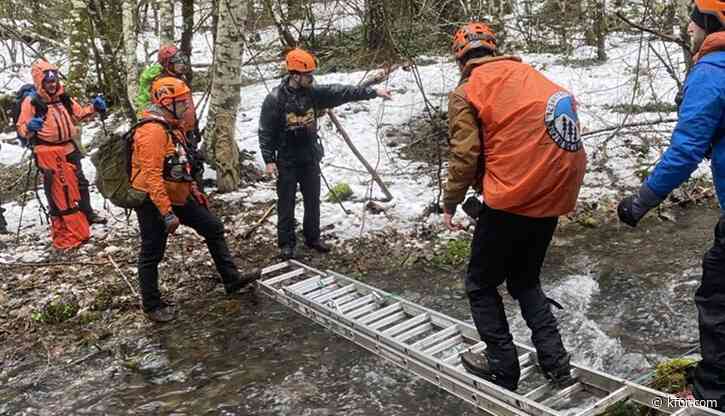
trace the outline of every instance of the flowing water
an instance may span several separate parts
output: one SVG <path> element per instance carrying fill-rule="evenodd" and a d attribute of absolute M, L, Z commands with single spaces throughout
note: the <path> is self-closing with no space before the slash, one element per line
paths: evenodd
<path fill-rule="evenodd" d="M 480 414 L 475 408 L 312 323 L 261 295 L 247 294 L 235 300 L 215 295 L 180 306 L 180 318 L 169 325 L 130 327 L 108 347 L 113 353 L 100 353 L 78 363 L 48 365 L 45 359 L 28 357 L 4 365 L 0 372 L 0 415 L 134 414 L 219 415 L 471 415 Z M 556 312 L 566 344 L 576 362 L 627 378 L 637 378 L 659 359 L 681 355 L 697 345 L 697 326 L 693 295 L 699 282 L 701 257 L 711 241 L 711 230 L 719 215 L 715 208 L 696 207 L 676 212 L 677 223 L 649 219 L 637 231 L 613 224 L 590 230 L 571 225 L 557 234 L 541 275 L 546 292 L 566 308 Z M 363 277 L 370 284 L 460 319 L 470 318 L 460 276 L 420 267 L 389 275 L 377 274 Z M 528 343 L 529 333 L 514 302 L 506 295 L 507 311 L 516 340 Z"/>

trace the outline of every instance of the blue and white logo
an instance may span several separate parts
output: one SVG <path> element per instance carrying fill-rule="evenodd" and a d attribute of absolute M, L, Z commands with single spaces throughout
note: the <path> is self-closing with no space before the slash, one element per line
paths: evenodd
<path fill-rule="evenodd" d="M 549 135 L 556 144 L 563 149 L 572 152 L 578 151 L 582 148 L 582 144 L 575 100 L 570 94 L 564 91 L 559 91 L 551 96 L 548 100 L 546 109 L 545 122 Z"/>

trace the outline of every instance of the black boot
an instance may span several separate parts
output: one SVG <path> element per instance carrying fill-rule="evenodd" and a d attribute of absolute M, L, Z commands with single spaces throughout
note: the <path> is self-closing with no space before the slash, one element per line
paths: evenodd
<path fill-rule="evenodd" d="M 169 322 L 175 319 L 176 311 L 175 306 L 162 302 L 158 307 L 151 311 L 144 311 L 145 316 L 150 320 L 159 323 L 164 323 Z"/>
<path fill-rule="evenodd" d="M 319 240 L 311 242 L 306 242 L 305 244 L 308 248 L 313 249 L 321 253 L 326 253 L 330 252 L 330 248 Z"/>
<path fill-rule="evenodd" d="M 557 362 L 555 367 L 546 369 L 542 367 L 542 370 L 546 378 L 559 388 L 567 387 L 574 384 L 575 380 L 571 373 L 570 356 L 568 353 L 561 357 Z"/>
<path fill-rule="evenodd" d="M 90 213 L 85 213 L 88 223 L 92 225 L 93 224 L 105 224 L 107 223 L 107 219 L 99 215 L 94 211 L 90 211 Z"/>
<path fill-rule="evenodd" d="M 225 290 L 227 294 L 234 294 L 239 292 L 239 291 L 247 286 L 261 277 L 261 270 L 254 270 L 254 271 L 242 274 L 237 281 L 229 284 L 225 284 Z"/>
<path fill-rule="evenodd" d="M 460 355 L 461 360 L 464 367 L 467 371 L 481 378 L 492 382 L 511 391 L 517 390 L 518 376 L 514 377 L 508 376 L 502 372 L 492 369 L 496 363 L 484 352 L 482 353 L 475 353 L 468 351 L 461 354 Z"/>

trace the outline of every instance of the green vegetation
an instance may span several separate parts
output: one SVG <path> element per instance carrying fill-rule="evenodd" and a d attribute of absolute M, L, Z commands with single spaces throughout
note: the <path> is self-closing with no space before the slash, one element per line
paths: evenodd
<path fill-rule="evenodd" d="M 326 199 L 329 202 L 333 202 L 335 203 L 348 200 L 353 196 L 353 192 L 349 185 L 344 182 L 336 184 L 332 187 L 330 192 L 327 194 Z"/>
<path fill-rule="evenodd" d="M 454 266 L 458 266 L 466 262 L 470 255 L 470 241 L 467 239 L 462 239 L 460 240 L 449 240 L 446 245 L 443 252 L 434 256 L 433 263 L 439 265 Z"/>
<path fill-rule="evenodd" d="M 60 297 L 50 301 L 40 310 L 32 311 L 31 318 L 32 320 L 37 322 L 49 324 L 55 324 L 64 322 L 76 316 L 79 309 L 79 304 L 73 299 Z"/>
<path fill-rule="evenodd" d="M 669 113 L 676 112 L 677 108 L 674 103 L 656 102 L 650 102 L 643 105 L 635 104 L 627 104 L 605 105 L 604 107 L 616 113 L 640 114 L 641 113 Z"/>

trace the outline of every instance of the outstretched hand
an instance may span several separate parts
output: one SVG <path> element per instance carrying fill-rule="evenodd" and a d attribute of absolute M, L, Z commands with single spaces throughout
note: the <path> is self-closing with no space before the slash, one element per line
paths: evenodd
<path fill-rule="evenodd" d="M 378 97 L 382 98 L 387 101 L 392 99 L 391 90 L 381 87 L 377 87 L 374 89 Z"/>

